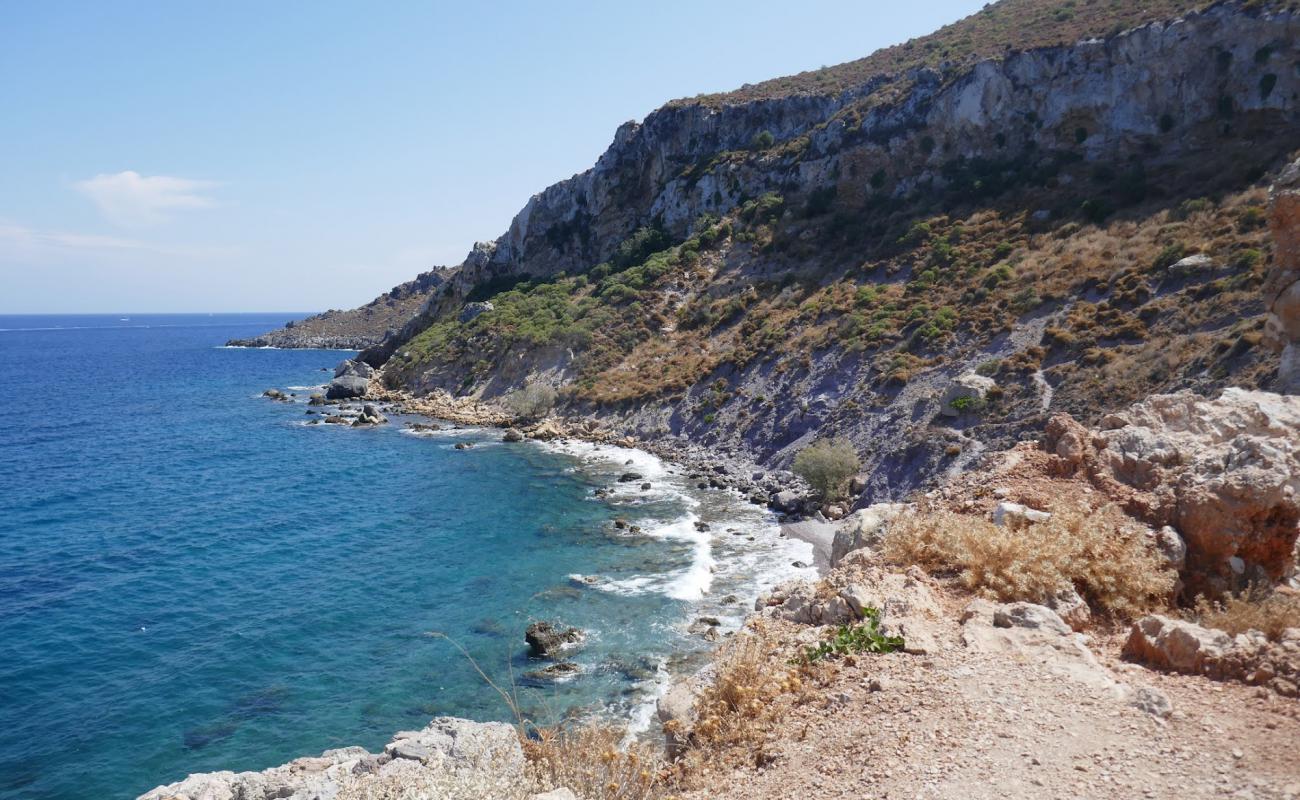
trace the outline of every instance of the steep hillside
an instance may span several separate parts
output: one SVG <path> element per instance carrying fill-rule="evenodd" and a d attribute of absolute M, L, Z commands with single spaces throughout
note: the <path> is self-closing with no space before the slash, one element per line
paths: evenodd
<path fill-rule="evenodd" d="M 291 321 L 284 328 L 248 339 L 235 339 L 227 342 L 227 346 L 254 347 L 347 349 L 361 350 L 378 344 L 418 314 L 435 291 L 445 283 L 446 270 L 436 268 L 390 290 L 364 306 L 349 310 L 331 310 L 297 321 Z"/>
<path fill-rule="evenodd" d="M 1259 346 L 1265 317 L 1259 289 L 1270 248 L 1262 209 L 1269 177 L 1299 145 L 1296 14 L 1280 4 L 1224 3 L 1123 31 L 1132 4 L 1007 1 L 911 46 L 926 52 L 964 31 L 970 58 L 986 54 L 1012 29 L 987 22 L 1023 15 L 1031 43 L 1096 32 L 1106 37 L 913 68 L 903 79 L 878 65 L 901 64 L 895 49 L 834 69 L 836 93 L 811 93 L 804 77 L 727 95 L 673 103 L 622 129 L 594 168 L 535 195 L 497 243 L 478 245 L 422 316 L 367 355 L 390 387 L 492 398 L 536 378 L 559 385 L 566 412 L 598 416 L 646 439 L 682 437 L 782 465 L 815 436 L 846 435 L 859 446 L 873 475 L 865 499 L 896 495 L 1039 426 L 1048 410 L 1067 410 L 1088 421 L 1154 391 L 1268 385 L 1277 357 Z M 1152 3 L 1142 13 L 1179 12 L 1186 4 Z M 474 316 L 461 308 L 482 301 L 492 309 Z"/>
<path fill-rule="evenodd" d="M 932 35 L 839 67 L 664 106 L 640 123 L 626 123 L 593 168 L 534 195 L 497 242 L 479 244 L 414 317 L 363 354 L 390 388 L 490 399 L 537 379 L 560 387 L 561 412 L 594 417 L 649 440 L 687 439 L 781 466 L 816 436 L 841 435 L 856 443 L 872 476 L 862 502 L 903 493 L 1039 426 L 1048 411 L 1067 410 L 1088 421 L 1154 391 L 1270 385 L 1278 357 L 1264 346 L 1261 280 L 1271 252 L 1263 216 L 1264 186 L 1299 143 L 1300 49 L 1295 10 L 1282 2 L 1148 3 L 1006 0 Z"/>

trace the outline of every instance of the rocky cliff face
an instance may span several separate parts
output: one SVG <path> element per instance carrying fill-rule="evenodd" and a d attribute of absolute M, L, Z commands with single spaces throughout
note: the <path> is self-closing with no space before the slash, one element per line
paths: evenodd
<path fill-rule="evenodd" d="M 920 68 L 904 78 L 910 90 L 901 101 L 871 104 L 874 89 L 898 83 L 898 76 L 884 76 L 834 97 L 802 96 L 725 106 L 671 105 L 650 114 L 643 123 L 627 122 L 593 168 L 534 195 L 497 242 L 476 246 L 452 283 L 459 295 L 492 278 L 582 271 L 610 257 L 615 247 L 638 227 L 659 219 L 672 234 L 683 238 L 701 213 L 726 214 L 747 199 L 794 184 L 805 192 L 833 184 L 844 194 L 870 195 L 879 191 L 870 178 L 884 170 L 890 196 L 945 182 L 944 166 L 955 159 L 1004 159 L 1028 151 L 1071 149 L 1090 161 L 1121 162 L 1133 154 L 1173 160 L 1239 125 L 1294 122 L 1300 78 L 1293 65 L 1297 52 L 1296 20 L 1292 12 L 1249 13 L 1229 2 L 1200 13 L 1069 46 L 1027 51 L 989 60 L 959 74 Z M 750 153 L 756 138 L 770 133 L 776 147 Z"/>
<path fill-rule="evenodd" d="M 877 76 L 834 96 L 802 95 L 729 104 L 675 103 L 621 129 L 594 168 L 536 194 L 496 242 L 478 245 L 419 316 L 366 356 L 389 386 L 490 398 L 537 379 L 561 386 L 565 411 L 598 417 L 646 439 L 685 439 L 782 465 L 817 436 L 844 435 L 858 446 L 869 474 L 864 501 L 899 496 L 927 480 L 970 466 L 986 448 L 1006 446 L 1060 409 L 1090 421 L 1156 391 L 1272 386 L 1277 357 L 1257 344 L 1265 321 L 1259 289 L 1270 246 L 1262 227 L 1261 187 L 1300 143 L 1300 46 L 1292 11 L 1233 2 L 1073 45 L 1012 52 L 962 68 L 942 65 Z M 661 252 L 624 258 L 639 232 L 650 229 Z M 495 309 L 467 322 L 459 318 L 467 303 L 487 300 Z"/>

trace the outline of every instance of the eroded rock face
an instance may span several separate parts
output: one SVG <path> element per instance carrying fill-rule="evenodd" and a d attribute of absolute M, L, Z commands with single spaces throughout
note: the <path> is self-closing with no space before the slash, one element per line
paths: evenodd
<path fill-rule="evenodd" d="M 1271 342 L 1281 353 L 1277 384 L 1278 391 L 1287 394 L 1300 394 L 1300 160 L 1285 169 L 1271 190 L 1269 224 L 1275 245 L 1273 265 L 1266 278 L 1264 287 L 1265 299 L 1270 311 L 1268 325 Z"/>
<path fill-rule="evenodd" d="M 380 754 L 373 754 L 358 746 L 327 751 L 318 757 L 303 758 L 260 772 L 215 772 L 190 775 L 183 781 L 155 788 L 141 796 L 138 800 L 314 800 L 318 798 L 353 797 L 385 796 L 383 789 L 392 785 L 425 786 L 454 792 L 461 787 L 513 787 L 525 781 L 523 753 L 514 729 L 505 723 L 481 723 L 441 716 L 419 731 L 399 732 Z"/>
<path fill-rule="evenodd" d="M 1172 671 L 1267 686 L 1283 696 L 1296 697 L 1300 681 L 1300 629 L 1286 629 L 1278 641 L 1271 641 L 1259 631 L 1252 630 L 1235 636 L 1190 622 L 1152 614 L 1134 624 L 1123 650 L 1125 657 L 1153 666 Z"/>
<path fill-rule="evenodd" d="M 1300 513 L 1300 398 L 1229 388 L 1217 399 L 1202 398 L 1189 391 L 1153 396 L 1122 413 L 1106 416 L 1099 431 L 1090 431 L 1064 414 L 1050 420 L 1042 446 L 1057 456 L 1061 473 L 1085 472 L 1099 488 L 1156 527 L 1171 525 L 1186 543 L 1183 577 L 1191 590 L 1223 591 L 1235 583 L 1264 579 L 1276 582 L 1292 574 Z M 1175 561 L 1184 554 L 1170 552 Z"/>
<path fill-rule="evenodd" d="M 830 564 L 832 568 L 837 567 L 845 557 L 851 552 L 865 548 L 873 548 L 879 545 L 887 529 L 888 523 L 910 508 L 908 504 L 894 503 L 880 503 L 858 510 L 843 520 L 833 538 Z"/>
<path fill-rule="evenodd" d="M 374 369 L 368 364 L 362 361 L 348 359 L 343 361 L 336 367 L 334 376 L 327 388 L 326 399 L 346 399 L 364 396 L 368 392 L 370 379 L 374 374 Z"/>

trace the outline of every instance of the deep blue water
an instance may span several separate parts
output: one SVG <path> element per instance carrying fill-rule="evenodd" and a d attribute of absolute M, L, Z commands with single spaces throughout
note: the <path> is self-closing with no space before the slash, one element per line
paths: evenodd
<path fill-rule="evenodd" d="M 402 432 L 402 419 L 376 430 L 307 424 L 306 387 L 293 405 L 260 398 L 263 389 L 320 385 L 342 352 L 222 349 L 224 340 L 270 330 L 296 314 L 0 318 L 0 383 L 6 402 L 0 426 L 0 798 L 125 799 L 195 771 L 259 769 L 344 744 L 378 748 L 397 730 L 420 726 L 437 714 L 506 720 L 510 713 L 453 647 L 430 632 L 452 635 L 502 685 L 518 684 L 524 711 L 544 721 L 579 711 L 642 714 L 666 671 L 704 645 L 685 631 L 686 623 L 701 612 L 736 620 L 761 584 L 776 580 L 800 547 L 777 538 L 766 514 L 723 494 L 700 494 L 648 457 L 625 451 L 501 444 L 498 431 L 457 430 L 420 438 Z M 554 619 L 589 630 L 588 644 L 572 656 L 584 672 L 562 685 L 529 681 L 523 630 L 531 619 Z M 627 484 L 609 501 L 592 497 L 593 488 L 611 485 L 629 457 L 655 484 L 649 493 Z M 620 515 L 645 528 L 638 536 L 612 528 Z M 694 532 L 696 518 L 713 523 L 710 535 Z M 594 588 L 571 579 L 574 574 L 598 576 Z M 456 441 L 475 441 L 473 450 L 454 451 Z"/>

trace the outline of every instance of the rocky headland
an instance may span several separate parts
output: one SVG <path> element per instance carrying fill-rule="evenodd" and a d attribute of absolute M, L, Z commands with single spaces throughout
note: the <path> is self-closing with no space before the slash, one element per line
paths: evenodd
<path fill-rule="evenodd" d="M 512 786 L 448 796 L 519 797 L 554 791 L 585 798 L 992 797 L 1300 797 L 1300 580 L 1297 576 L 1300 469 L 1300 402 L 1295 395 L 1300 225 L 1297 10 L 1283 2 L 1089 4 L 1004 0 L 942 31 L 856 63 L 720 95 L 677 101 L 621 129 L 593 168 L 534 195 L 497 242 L 481 244 L 340 368 L 317 404 L 348 424 L 378 424 L 388 412 L 505 429 L 505 441 L 574 438 L 639 447 L 683 466 L 700 487 L 736 492 L 781 514 L 788 533 L 814 542 L 821 578 L 782 586 L 760 599 L 743 629 L 723 638 L 711 666 L 670 689 L 657 708 L 663 740 L 626 747 L 581 725 L 550 731 L 482 728 L 500 740 Z M 420 734 L 400 734 L 381 756 L 347 749 L 261 773 L 198 775 L 146 798 L 425 797 L 462 772 L 455 741 L 478 742 L 480 728 L 442 719 Z M 822 494 L 790 470 L 811 444 L 831 441 L 856 455 L 841 492 Z"/>

